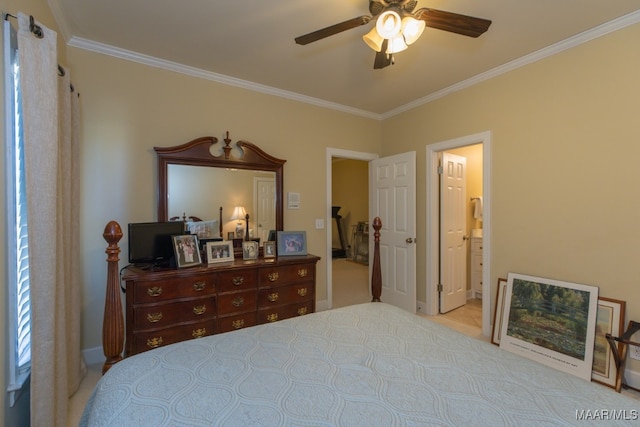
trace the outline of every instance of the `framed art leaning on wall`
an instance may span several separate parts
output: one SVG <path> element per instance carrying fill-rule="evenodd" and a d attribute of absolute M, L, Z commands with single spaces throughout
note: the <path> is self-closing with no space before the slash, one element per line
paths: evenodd
<path fill-rule="evenodd" d="M 579 377 L 587 381 L 591 380 L 598 296 L 598 287 L 512 273 L 508 274 L 503 320 L 500 339 L 500 347 L 543 364 Z"/>

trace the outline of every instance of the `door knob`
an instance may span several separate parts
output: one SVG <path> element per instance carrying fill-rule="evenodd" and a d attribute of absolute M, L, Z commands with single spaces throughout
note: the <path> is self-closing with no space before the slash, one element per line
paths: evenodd
<path fill-rule="evenodd" d="M 406 239 L 406 243 L 411 244 L 411 243 L 415 243 L 416 241 L 416 240 L 409 237 L 409 238 Z"/>
<path fill-rule="evenodd" d="M 463 239 L 464 241 L 469 240 L 470 240 L 470 237 L 469 237 L 465 235 L 464 234 Z"/>

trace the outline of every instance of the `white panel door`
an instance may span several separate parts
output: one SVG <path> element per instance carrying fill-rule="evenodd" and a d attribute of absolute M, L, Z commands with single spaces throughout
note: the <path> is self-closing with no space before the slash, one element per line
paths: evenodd
<path fill-rule="evenodd" d="M 440 295 L 440 312 L 445 313 L 466 304 L 467 284 L 467 239 L 465 235 L 466 229 L 466 158 L 444 152 L 442 156 L 442 172 L 441 177 L 440 224 L 441 241 L 440 248 L 440 281 L 442 288 Z"/>
<path fill-rule="evenodd" d="M 375 216 L 381 217 L 382 225 L 380 243 L 380 256 L 382 279 L 382 291 L 381 300 L 414 313 L 416 309 L 416 247 L 415 243 L 416 229 L 416 182 L 415 171 L 416 167 L 415 152 L 410 152 L 371 161 L 369 167 L 371 193 L 370 198 L 370 226 Z M 373 255 L 373 238 L 370 238 L 370 254 Z"/>
<path fill-rule="evenodd" d="M 275 180 L 271 178 L 254 178 L 254 183 L 256 199 L 253 203 L 256 208 L 256 217 L 254 223 L 250 226 L 255 227 L 258 236 L 262 242 L 267 240 L 269 231 L 276 228 L 275 224 L 276 220 L 275 216 L 276 206 L 276 201 Z"/>

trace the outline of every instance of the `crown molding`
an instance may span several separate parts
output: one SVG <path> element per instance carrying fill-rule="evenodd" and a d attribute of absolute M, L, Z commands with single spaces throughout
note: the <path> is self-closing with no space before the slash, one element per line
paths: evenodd
<path fill-rule="evenodd" d="M 249 90 L 326 108 L 335 110 L 371 119 L 380 120 L 382 116 L 378 114 L 312 97 L 248 81 L 225 75 L 204 70 L 169 61 L 85 39 L 76 37 L 72 37 L 68 42 L 70 46 L 111 56 L 130 61 L 183 74 Z"/>
<path fill-rule="evenodd" d="M 413 109 L 521 67 L 543 59 L 615 31 L 640 22 L 640 10 L 623 16 L 522 57 L 420 98 L 384 113 L 379 114 L 300 94 L 192 67 L 104 44 L 82 38 L 74 37 L 69 38 L 67 44 L 73 47 L 107 55 L 134 62 L 228 85 L 342 112 L 366 118 L 380 121 Z M 60 26 L 63 35 L 67 33 L 65 23 L 59 10 L 52 8 L 56 19 Z M 50 0 L 50 5 L 58 3 L 54 0 Z"/>
<path fill-rule="evenodd" d="M 434 101 L 477 84 L 535 62 L 554 55 L 602 36 L 640 22 L 640 10 L 623 16 L 554 44 L 482 73 L 416 100 L 382 114 L 382 120 L 386 119 Z"/>

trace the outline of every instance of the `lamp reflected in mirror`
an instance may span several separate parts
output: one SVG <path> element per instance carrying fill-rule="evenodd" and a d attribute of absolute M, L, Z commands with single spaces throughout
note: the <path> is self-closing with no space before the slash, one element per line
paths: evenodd
<path fill-rule="evenodd" d="M 243 234 L 244 230 L 242 220 L 246 221 L 248 216 L 244 207 L 242 206 L 236 206 L 234 209 L 230 220 L 237 221 L 235 232 L 235 238 L 243 238 Z"/>

